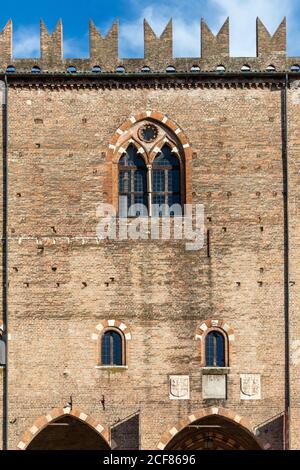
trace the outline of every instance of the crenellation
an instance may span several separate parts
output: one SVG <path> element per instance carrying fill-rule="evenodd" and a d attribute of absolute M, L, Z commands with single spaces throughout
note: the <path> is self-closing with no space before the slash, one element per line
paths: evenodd
<path fill-rule="evenodd" d="M 40 20 L 40 40 L 41 58 L 41 62 L 44 66 L 49 67 L 54 67 L 58 69 L 62 67 L 63 53 L 63 29 L 62 22 L 60 19 L 58 22 L 55 29 L 52 34 L 49 34 L 48 30 L 43 21 L 44 20 Z"/>
<path fill-rule="evenodd" d="M 5 26 L 0 34 L 0 62 L 1 66 L 6 67 L 10 64 L 12 57 L 12 20 L 10 19 Z"/>
<path fill-rule="evenodd" d="M 114 69 L 118 64 L 118 21 L 116 20 L 113 24 L 106 37 L 103 37 L 96 27 L 92 19 L 89 26 L 90 30 L 90 63 L 91 67 L 95 66 L 99 66 L 102 68 Z"/>
<path fill-rule="evenodd" d="M 203 18 L 201 21 L 201 57 L 175 58 L 173 54 L 173 31 L 172 20 L 169 21 L 161 35 L 157 36 L 148 22 L 144 19 L 144 56 L 139 58 L 120 58 L 118 50 L 119 44 L 119 28 L 117 19 L 113 24 L 107 35 L 103 36 L 91 20 L 89 25 L 90 37 L 90 53 L 88 58 L 63 58 L 63 28 L 61 19 L 51 35 L 42 20 L 40 25 L 41 43 L 41 58 L 17 58 L 12 56 L 12 21 L 10 20 L 0 34 L 0 72 L 5 72 L 9 65 L 14 65 L 16 73 L 31 73 L 33 67 L 39 67 L 42 73 L 66 73 L 71 65 L 76 69 L 72 71 L 81 73 L 96 72 L 95 67 L 100 67 L 99 73 L 113 73 L 117 72 L 134 73 L 141 73 L 146 71 L 156 73 L 163 73 L 172 71 L 185 73 L 192 71 L 211 72 L 218 71 L 218 66 L 222 65 L 224 68 L 223 72 L 241 72 L 245 64 L 252 72 L 266 72 L 269 66 L 273 65 L 276 71 L 290 72 L 292 66 L 300 63 L 300 57 L 287 57 L 286 48 L 286 17 L 282 21 L 273 37 L 258 17 L 257 22 L 257 52 L 256 57 L 230 57 L 230 48 L 229 17 L 215 36 Z M 116 69 L 121 65 L 124 69 Z"/>
<path fill-rule="evenodd" d="M 229 18 L 227 18 L 224 24 L 217 35 L 214 35 L 203 18 L 202 17 L 201 24 L 201 55 L 202 59 L 213 57 L 219 58 L 221 59 L 228 58 L 230 54 L 229 41 Z"/>

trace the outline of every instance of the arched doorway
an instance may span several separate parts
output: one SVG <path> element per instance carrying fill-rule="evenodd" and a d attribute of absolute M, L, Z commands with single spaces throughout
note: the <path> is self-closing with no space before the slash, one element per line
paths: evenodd
<path fill-rule="evenodd" d="M 158 445 L 159 450 L 258 450 L 262 449 L 253 433 L 250 424 L 243 418 L 227 410 L 213 408 L 200 411 L 192 415 L 186 420 L 180 422 L 163 435 Z"/>
<path fill-rule="evenodd" d="M 93 429 L 83 422 L 72 416 L 64 416 L 50 423 L 32 440 L 26 450 L 108 450 L 109 447 L 103 438 Z"/>
<path fill-rule="evenodd" d="M 53 410 L 48 414 L 37 419 L 33 425 L 24 434 L 18 445 L 18 449 L 25 450 L 110 450 L 108 430 L 90 416 L 76 409 L 71 410 L 64 408 Z"/>

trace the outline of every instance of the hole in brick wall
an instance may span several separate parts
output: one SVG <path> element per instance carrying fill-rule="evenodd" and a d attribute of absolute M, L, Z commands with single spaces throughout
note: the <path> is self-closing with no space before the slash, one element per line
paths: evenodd
<path fill-rule="evenodd" d="M 52 268 L 51 268 L 53 272 L 56 272 L 57 271 L 57 267 L 56 266 L 52 266 Z"/>
<path fill-rule="evenodd" d="M 21 197 L 21 193 L 17 193 L 17 197 L 21 198 L 19 197 Z"/>
<path fill-rule="evenodd" d="M 41 144 L 39 143 L 37 143 L 35 144 L 36 148 L 41 148 Z"/>
<path fill-rule="evenodd" d="M 58 281 L 56 284 L 56 287 L 60 287 L 60 283 Z"/>
<path fill-rule="evenodd" d="M 264 227 L 262 225 L 260 228 L 261 233 L 262 232 L 264 231 Z"/>
<path fill-rule="evenodd" d="M 274 191 L 273 194 L 274 198 L 275 197 L 277 196 L 277 192 Z"/>
<path fill-rule="evenodd" d="M 52 231 L 55 233 L 57 233 L 56 228 L 55 230 L 55 226 L 51 226 Z"/>
<path fill-rule="evenodd" d="M 87 123 L 87 118 L 82 118 L 82 123 L 85 124 Z"/>
<path fill-rule="evenodd" d="M 109 282 L 105 282 L 105 286 L 108 287 L 109 287 Z"/>
<path fill-rule="evenodd" d="M 232 194 L 229 190 L 229 192 L 227 192 L 227 196 L 229 199 L 232 195 Z"/>
<path fill-rule="evenodd" d="M 13 227 L 11 230 L 11 233 L 15 233 L 15 229 Z"/>
<path fill-rule="evenodd" d="M 6 69 L 6 73 L 12 73 L 16 72 L 16 70 L 15 66 L 11 65 L 9 65 Z"/>
<path fill-rule="evenodd" d="M 260 273 L 263 273 L 264 272 L 264 268 L 260 268 Z"/>
<path fill-rule="evenodd" d="M 208 192 L 207 195 L 208 198 L 211 198 L 212 197 L 212 193 L 210 192 Z"/>
<path fill-rule="evenodd" d="M 300 70 L 300 65 L 296 64 L 293 64 L 291 67 L 291 72 L 299 72 Z"/>
<path fill-rule="evenodd" d="M 70 66 L 67 68 L 67 72 L 70 73 L 75 73 L 77 72 L 77 68 L 74 66 Z"/>
<path fill-rule="evenodd" d="M 115 278 L 114 277 L 110 277 L 110 280 L 113 284 L 115 282 Z"/>
<path fill-rule="evenodd" d="M 241 282 L 236 282 L 236 284 L 239 288 L 241 286 Z"/>
<path fill-rule="evenodd" d="M 17 267 L 13 267 L 14 272 L 18 272 L 18 268 Z"/>
<path fill-rule="evenodd" d="M 92 67 L 91 71 L 94 73 L 101 73 L 102 71 L 101 67 L 97 65 L 96 65 Z"/>
<path fill-rule="evenodd" d="M 87 283 L 86 282 L 82 282 L 83 289 L 84 288 L 86 288 L 87 287 Z"/>
<path fill-rule="evenodd" d="M 226 233 L 227 232 L 227 228 L 225 227 L 222 228 L 223 233 Z"/>
<path fill-rule="evenodd" d="M 97 169 L 93 169 L 93 174 L 97 174 Z"/>
<path fill-rule="evenodd" d="M 261 193 L 260 192 L 256 192 L 256 196 L 259 197 L 261 196 Z"/>
<path fill-rule="evenodd" d="M 32 73 L 40 73 L 41 71 L 40 67 L 38 66 L 33 66 L 31 70 Z"/>
<path fill-rule="evenodd" d="M 119 66 L 116 68 L 116 72 L 119 73 L 125 73 L 125 67 L 121 66 Z"/>
<path fill-rule="evenodd" d="M 269 122 L 274 122 L 275 120 L 275 118 L 273 117 L 269 117 Z"/>
<path fill-rule="evenodd" d="M 141 70 L 142 73 L 147 73 L 151 72 L 151 70 L 149 66 L 144 66 Z"/>
<path fill-rule="evenodd" d="M 262 281 L 258 281 L 258 284 L 261 288 L 263 286 L 263 282 Z"/>
<path fill-rule="evenodd" d="M 174 66 L 170 65 L 168 67 L 167 65 L 166 72 L 168 73 L 172 73 L 176 72 L 176 70 Z"/>
<path fill-rule="evenodd" d="M 212 218 L 211 217 L 207 217 L 208 222 L 212 222 Z"/>
<path fill-rule="evenodd" d="M 44 250 L 44 247 L 43 246 L 39 246 L 37 247 L 38 251 L 39 254 L 43 254 Z"/>
<path fill-rule="evenodd" d="M 29 287 L 29 283 L 27 282 L 25 282 L 24 285 L 27 289 Z"/>
<path fill-rule="evenodd" d="M 43 119 L 39 118 L 35 118 L 34 121 L 35 124 L 43 124 Z"/>

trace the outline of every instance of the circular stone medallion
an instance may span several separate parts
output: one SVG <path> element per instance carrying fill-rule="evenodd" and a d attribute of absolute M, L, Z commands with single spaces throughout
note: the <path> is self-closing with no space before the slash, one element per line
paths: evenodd
<path fill-rule="evenodd" d="M 139 129 L 138 134 L 139 138 L 143 141 L 147 142 L 148 143 L 152 142 L 156 139 L 158 134 L 158 130 L 156 126 L 152 124 L 145 124 Z"/>

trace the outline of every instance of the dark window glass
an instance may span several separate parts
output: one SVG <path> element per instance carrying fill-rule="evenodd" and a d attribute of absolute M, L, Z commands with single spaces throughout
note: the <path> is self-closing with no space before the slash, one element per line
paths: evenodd
<path fill-rule="evenodd" d="M 219 332 L 213 331 L 206 336 L 205 345 L 205 349 L 206 367 L 225 367 L 225 340 L 223 335 Z"/>
<path fill-rule="evenodd" d="M 143 159 L 137 152 L 135 145 L 129 145 L 126 151 L 119 160 L 119 197 L 127 197 L 127 208 L 129 216 L 147 215 L 148 206 L 147 187 L 147 169 Z M 123 212 L 125 208 L 122 203 L 122 210 L 120 210 L 120 216 L 125 216 L 128 215 Z M 134 210 L 132 207 L 135 204 L 140 204 L 141 206 Z"/>
<path fill-rule="evenodd" d="M 101 361 L 102 365 L 122 365 L 122 339 L 119 333 L 112 331 L 108 331 L 102 336 L 101 351 Z"/>
<path fill-rule="evenodd" d="M 153 185 L 152 203 L 155 205 L 165 205 L 167 209 L 175 204 L 181 205 L 180 178 L 180 164 L 179 160 L 172 152 L 168 145 L 164 145 L 159 155 L 155 159 L 153 163 L 153 173 L 152 177 Z M 166 215 L 163 210 L 153 207 L 153 215 L 159 216 Z"/>

